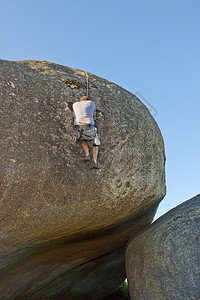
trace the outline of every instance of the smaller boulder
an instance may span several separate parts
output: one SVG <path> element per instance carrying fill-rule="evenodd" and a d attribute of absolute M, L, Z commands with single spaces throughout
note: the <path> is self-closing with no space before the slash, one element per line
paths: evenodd
<path fill-rule="evenodd" d="M 128 244 L 126 251 L 126 269 L 131 299 L 147 299 L 151 300 L 178 299 L 191 300 L 196 299 L 200 299 L 200 213 L 200 195 L 197 196 L 185 202 L 171 210 L 156 221 L 146 230 L 139 234 L 132 240 Z"/>

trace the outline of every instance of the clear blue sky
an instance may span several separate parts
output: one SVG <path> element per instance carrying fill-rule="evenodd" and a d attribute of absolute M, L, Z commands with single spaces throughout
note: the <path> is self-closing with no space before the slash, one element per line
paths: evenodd
<path fill-rule="evenodd" d="M 62 0 L 0 0 L 1 7 L 0 30 L 0 58 L 11 60 L 32 59 L 45 60 L 85 70 L 114 82 L 133 93 L 138 91 L 157 109 L 158 114 L 155 118 L 160 128 L 164 138 L 167 158 L 166 165 L 167 195 L 160 205 L 157 216 L 161 215 L 170 209 L 200 192 L 200 140 L 199 136 L 200 82 L 200 0 L 145 0 L 77 0 L 72 1 Z"/>

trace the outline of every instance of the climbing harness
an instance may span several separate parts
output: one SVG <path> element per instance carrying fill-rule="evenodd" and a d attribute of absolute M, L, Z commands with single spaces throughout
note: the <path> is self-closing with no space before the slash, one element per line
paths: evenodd
<path fill-rule="evenodd" d="M 88 79 L 88 75 L 86 71 L 84 71 L 86 78 L 87 91 L 86 95 L 88 98 L 88 90 L 89 84 Z"/>
<path fill-rule="evenodd" d="M 75 128 L 74 133 L 73 131 L 72 145 L 77 147 L 79 139 L 81 142 L 81 140 L 92 143 L 92 146 L 99 146 L 101 143 L 100 139 L 100 135 L 98 134 L 96 126 L 92 128 L 87 130 L 83 130 L 82 128 Z"/>

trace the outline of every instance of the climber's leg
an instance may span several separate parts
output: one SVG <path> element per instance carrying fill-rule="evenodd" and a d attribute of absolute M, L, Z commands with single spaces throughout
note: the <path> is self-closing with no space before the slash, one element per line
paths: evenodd
<path fill-rule="evenodd" d="M 93 160 L 96 164 L 97 163 L 98 151 L 98 146 L 96 146 L 92 148 L 92 152 Z"/>
<path fill-rule="evenodd" d="M 80 159 L 84 162 L 86 162 L 90 160 L 89 149 L 88 144 L 86 142 L 82 142 L 81 144 L 83 149 L 85 153 L 85 156 Z"/>

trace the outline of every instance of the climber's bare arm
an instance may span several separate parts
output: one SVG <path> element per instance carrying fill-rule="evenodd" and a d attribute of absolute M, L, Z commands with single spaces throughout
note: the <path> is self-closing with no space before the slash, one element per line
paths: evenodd
<path fill-rule="evenodd" d="M 93 115 L 93 118 L 95 122 L 96 120 L 96 110 Z"/>

